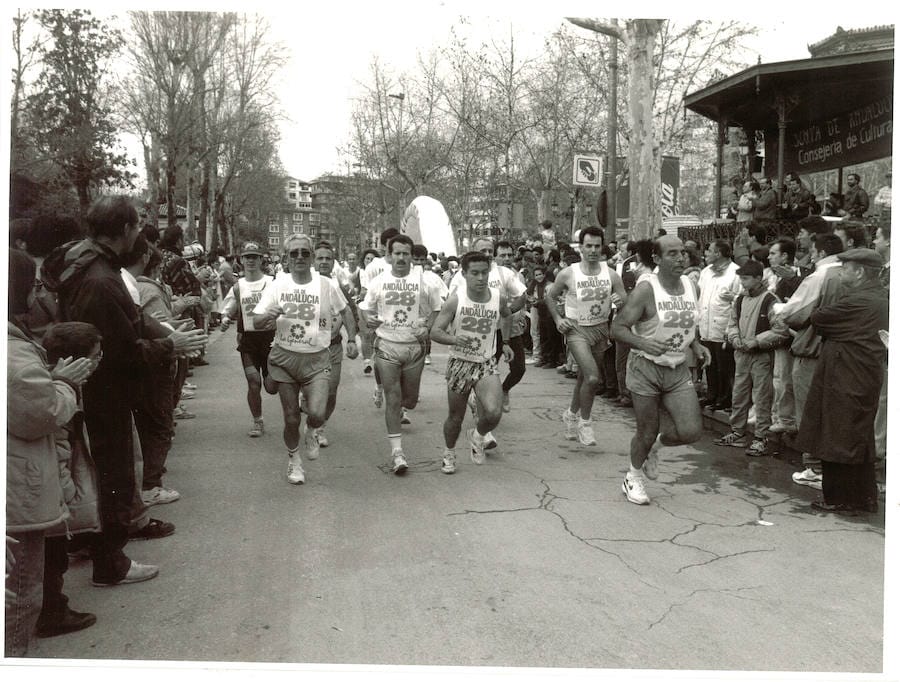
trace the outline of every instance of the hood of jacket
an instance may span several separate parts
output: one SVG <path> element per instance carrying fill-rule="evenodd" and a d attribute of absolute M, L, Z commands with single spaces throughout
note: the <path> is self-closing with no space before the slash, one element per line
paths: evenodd
<path fill-rule="evenodd" d="M 114 268 L 118 268 L 118 256 L 112 249 L 90 238 L 66 243 L 55 249 L 48 255 L 43 264 L 42 279 L 45 287 L 54 292 L 60 293 L 74 288 L 92 263 L 99 258 L 105 258 L 110 261 Z"/>

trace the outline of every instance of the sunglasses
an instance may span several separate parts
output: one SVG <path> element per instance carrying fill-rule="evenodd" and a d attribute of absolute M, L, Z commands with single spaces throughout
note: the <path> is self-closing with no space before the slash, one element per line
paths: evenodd
<path fill-rule="evenodd" d="M 290 258 L 295 259 L 302 257 L 303 258 L 309 258 L 311 255 L 311 251 L 307 249 L 294 249 L 296 250 L 291 250 L 288 254 Z"/>

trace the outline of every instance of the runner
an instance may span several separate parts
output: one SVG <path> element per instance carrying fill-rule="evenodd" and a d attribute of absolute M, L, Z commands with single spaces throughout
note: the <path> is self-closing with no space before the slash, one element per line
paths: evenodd
<path fill-rule="evenodd" d="M 526 312 L 524 306 L 512 315 L 510 333 L 507 339 L 514 356 L 509 362 L 509 372 L 502 384 L 502 406 L 503 412 L 510 412 L 510 391 L 520 382 L 526 371 L 524 336 L 526 328 Z M 525 287 L 525 279 L 522 274 L 515 269 L 513 245 L 507 241 L 499 241 L 496 246 L 495 260 L 499 266 L 505 267 L 514 272 L 520 283 Z M 499 362 L 499 353 L 495 359 Z"/>
<path fill-rule="evenodd" d="M 697 286 L 683 273 L 687 256 L 681 240 L 673 236 L 662 236 L 655 241 L 653 259 L 658 268 L 658 273 L 643 275 L 612 324 L 613 336 L 632 347 L 627 366 L 627 387 L 632 392 L 636 421 L 636 432 L 630 447 L 631 465 L 622 484 L 622 490 L 629 502 L 642 505 L 649 504 L 644 477 L 654 480 L 658 477 L 658 457 L 660 447 L 691 443 L 699 438 L 702 428 L 701 414 L 698 400 L 685 359 L 685 351 L 690 345 L 701 367 L 711 361 L 710 351 L 701 344 L 697 331 L 699 319 Z"/>
<path fill-rule="evenodd" d="M 464 417 L 469 394 L 474 390 L 479 402 L 478 417 L 476 427 L 467 431 L 471 459 L 476 464 L 483 464 L 485 459 L 486 436 L 499 423 L 502 413 L 502 392 L 494 349 L 496 333 L 500 331 L 502 354 L 508 363 L 513 354 L 507 341 L 510 331 L 511 313 L 505 297 L 498 287 L 489 287 L 492 268 L 491 257 L 481 252 L 470 252 L 462 257 L 462 269 L 465 279 L 465 286 L 456 288 L 449 296 L 432 328 L 432 335 L 437 342 L 450 346 L 446 375 L 447 382 L 448 414 L 443 426 L 445 449 L 441 471 L 452 475 L 456 470 L 455 447 Z"/>
<path fill-rule="evenodd" d="M 385 401 L 385 420 L 391 449 L 392 471 L 401 476 L 408 467 L 401 445 L 401 423 L 409 423 L 407 411 L 413 409 L 418 401 L 421 376 L 424 367 L 425 343 L 430 328 L 442 305 L 440 290 L 423 278 L 422 273 L 412 271 L 412 239 L 405 235 L 397 235 L 387 243 L 391 261 L 390 269 L 370 280 L 365 299 L 359 308 L 361 316 L 369 328 L 375 329 L 375 363 L 377 376 L 383 381 Z"/>
<path fill-rule="evenodd" d="M 276 384 L 284 415 L 283 439 L 288 450 L 288 482 L 301 485 L 305 480 L 299 444 L 301 419 L 299 400 L 302 392 L 307 418 L 304 442 L 307 459 L 314 460 L 319 456 L 319 445 L 314 431 L 323 424 L 327 405 L 331 367 L 329 348 L 331 340 L 331 320 L 333 314 L 340 313 L 351 336 L 355 336 L 355 325 L 352 314 L 336 282 L 310 270 L 313 254 L 309 237 L 302 234 L 294 234 L 287 237 L 284 243 L 291 275 L 281 275 L 266 287 L 253 312 L 254 328 L 263 329 L 274 321 L 277 330 L 269 355 L 267 380 Z"/>
<path fill-rule="evenodd" d="M 390 239 L 399 234 L 399 230 L 391 227 L 382 232 L 379 238 L 380 248 L 372 260 L 367 263 L 360 273 L 359 278 L 360 301 L 363 300 L 371 280 L 390 267 L 390 257 L 380 255 L 386 253 L 386 246 Z M 381 408 L 383 401 L 382 383 L 376 368 L 374 374 L 376 385 L 373 395 L 373 401 L 376 407 Z M 369 352 L 367 356 L 364 342 L 363 354 L 364 362 L 364 375 L 373 376 L 373 368 L 374 346 L 369 347 Z"/>
<path fill-rule="evenodd" d="M 264 432 L 264 421 L 262 411 L 261 391 L 264 379 L 268 374 L 267 359 L 275 334 L 274 323 L 270 323 L 267 329 L 257 329 L 253 323 L 253 311 L 266 287 L 275 279 L 264 274 L 261 269 L 263 252 L 256 242 L 247 242 L 242 246 L 241 257 L 244 267 L 244 276 L 238 279 L 227 294 L 221 310 L 222 320 L 220 327 L 221 331 L 226 331 L 232 321 L 237 320 L 237 341 L 247 385 L 247 400 L 253 421 L 251 428 L 247 434 L 251 437 L 261 437 Z"/>
<path fill-rule="evenodd" d="M 448 291 L 447 287 L 437 274 L 427 267 L 428 252 L 426 247 L 421 244 L 414 244 L 412 252 L 413 268 L 421 268 L 424 280 L 432 284 L 440 290 L 442 300 L 446 300 Z M 429 335 L 426 343 L 424 364 L 431 365 L 431 339 Z"/>
<path fill-rule="evenodd" d="M 359 333 L 361 341 L 361 353 L 363 357 L 363 374 L 366 376 L 371 376 L 373 371 L 372 359 L 374 351 L 374 331 L 369 329 L 365 324 L 361 324 L 357 319 Z M 363 279 L 365 268 L 375 259 L 380 257 L 378 251 L 374 249 L 366 249 L 363 253 L 363 261 L 361 266 L 357 271 L 354 281 L 357 291 L 357 295 L 356 299 L 357 303 L 361 303 L 364 297 L 365 291 L 361 283 Z"/>
<path fill-rule="evenodd" d="M 612 304 L 620 305 L 625 299 L 626 293 L 620 276 L 608 266 L 603 257 L 603 234 L 599 227 L 588 227 L 580 231 L 579 238 L 581 260 L 562 270 L 547 291 L 547 299 L 555 300 L 565 292 L 564 317 L 560 315 L 559 308 L 553 305 L 547 307 L 559 332 L 565 336 L 568 349 L 577 363 L 578 371 L 570 405 L 562 414 L 566 440 L 577 440 L 584 445 L 596 445 L 591 418 L 591 414 L 605 351 L 610 346 L 609 321 Z"/>
<path fill-rule="evenodd" d="M 329 447 L 329 442 L 325 433 L 325 427 L 335 409 L 337 392 L 341 377 L 343 346 L 343 339 L 340 331 L 343 326 L 343 315 L 333 312 L 331 322 L 331 342 L 329 348 L 331 367 L 328 396 L 324 423 L 315 430 L 315 435 L 320 447 Z M 318 273 L 325 277 L 331 278 L 335 269 L 334 249 L 328 241 L 318 243 L 315 250 L 315 262 Z M 346 298 L 355 322 L 356 313 L 351 281 L 345 274 L 345 281 L 335 273 L 334 277 Z M 348 336 L 347 358 L 355 359 L 359 353 L 356 343 L 354 326 L 354 335 L 350 335 L 351 330 L 347 328 Z"/>
<path fill-rule="evenodd" d="M 518 278 L 517 274 L 508 268 L 497 265 L 493 260 L 495 249 L 493 240 L 489 238 L 478 238 L 474 244 L 474 250 L 482 253 L 488 257 L 490 264 L 488 287 L 492 289 L 496 289 L 506 298 L 510 311 L 514 313 L 524 308 L 526 287 Z M 456 289 L 464 285 L 463 269 L 459 269 L 449 282 L 449 294 L 454 293 Z M 497 440 L 490 431 L 485 436 L 485 449 L 492 449 L 497 447 Z M 469 406 L 477 420 L 478 418 L 478 394 L 474 393 L 470 398 Z M 501 346 L 499 338 L 496 342 L 499 350 Z"/>

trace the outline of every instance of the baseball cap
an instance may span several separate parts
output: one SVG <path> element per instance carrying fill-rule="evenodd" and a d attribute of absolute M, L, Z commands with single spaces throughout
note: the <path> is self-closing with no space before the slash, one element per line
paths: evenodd
<path fill-rule="evenodd" d="M 762 277 L 764 270 L 763 266 L 760 262 L 750 259 L 737 269 L 736 273 L 740 276 L 748 275 L 746 276 Z"/>
<path fill-rule="evenodd" d="M 252 255 L 256 255 L 261 256 L 265 254 L 257 242 L 249 241 L 244 243 L 241 250 L 241 256 Z"/>

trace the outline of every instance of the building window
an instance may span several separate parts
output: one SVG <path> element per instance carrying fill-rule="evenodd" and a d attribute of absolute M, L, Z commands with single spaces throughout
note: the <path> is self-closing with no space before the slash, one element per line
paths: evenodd
<path fill-rule="evenodd" d="M 294 200 L 296 200 L 297 196 L 297 193 L 295 192 L 289 192 L 288 197 L 289 195 L 289 199 Z"/>
<path fill-rule="evenodd" d="M 281 241 L 279 237 L 274 237 L 270 236 L 269 239 L 269 243 L 270 247 L 279 247 L 281 243 Z"/>
<path fill-rule="evenodd" d="M 269 225 L 269 232 L 272 233 L 280 233 L 281 229 L 280 224 L 279 226 L 277 223 L 273 223 Z"/>
<path fill-rule="evenodd" d="M 294 181 L 290 181 L 289 184 L 289 188 L 292 189 L 296 189 L 297 185 L 298 184 Z"/>

